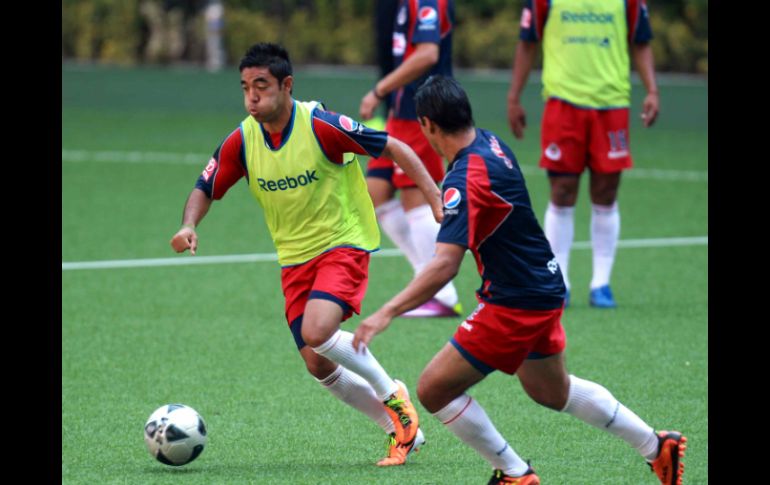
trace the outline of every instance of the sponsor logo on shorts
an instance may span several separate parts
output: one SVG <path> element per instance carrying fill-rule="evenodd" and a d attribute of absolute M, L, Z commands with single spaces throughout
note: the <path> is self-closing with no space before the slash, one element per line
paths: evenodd
<path fill-rule="evenodd" d="M 218 164 L 215 158 L 212 157 L 202 173 L 205 182 L 209 182 L 210 177 L 213 175 L 217 168 Z"/>
<path fill-rule="evenodd" d="M 473 326 L 469 323 L 467 321 L 463 321 L 460 326 L 469 332 L 473 330 Z"/>
<path fill-rule="evenodd" d="M 545 152 L 546 157 L 553 161 L 557 161 L 561 159 L 562 154 L 560 149 L 556 143 L 550 143 L 546 149 Z"/>
<path fill-rule="evenodd" d="M 479 303 L 479 304 L 466 320 L 466 321 L 470 321 L 474 319 L 477 314 L 485 307 L 484 303 Z"/>

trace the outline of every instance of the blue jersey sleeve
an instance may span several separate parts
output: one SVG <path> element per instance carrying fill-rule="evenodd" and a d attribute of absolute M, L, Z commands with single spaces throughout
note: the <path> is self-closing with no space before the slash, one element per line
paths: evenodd
<path fill-rule="evenodd" d="M 445 179 L 443 184 L 442 193 L 444 217 L 437 238 L 437 242 L 456 244 L 466 248 L 469 248 L 469 232 L 468 223 L 469 219 L 466 188 L 466 178 L 467 160 L 461 160 L 455 161 L 455 165 Z"/>
<path fill-rule="evenodd" d="M 438 4 L 438 0 L 419 0 L 417 3 L 417 13 L 415 21 L 412 23 L 413 27 L 413 31 L 411 37 L 411 43 L 413 44 L 429 42 L 439 44 L 441 40 L 440 24 Z"/>
<path fill-rule="evenodd" d="M 640 1 L 638 17 L 637 23 L 633 39 L 633 43 L 648 43 L 653 38 L 646 1 Z"/>
<path fill-rule="evenodd" d="M 344 153 L 352 153 L 374 157 L 379 157 L 387 144 L 387 133 L 369 128 L 345 115 L 316 108 L 313 112 L 313 130 L 319 144 L 329 160 L 335 163 L 343 163 Z"/>

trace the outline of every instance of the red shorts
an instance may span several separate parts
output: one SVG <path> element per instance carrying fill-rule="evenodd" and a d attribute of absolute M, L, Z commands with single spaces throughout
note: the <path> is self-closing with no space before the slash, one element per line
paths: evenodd
<path fill-rule="evenodd" d="M 629 144 L 629 108 L 603 109 L 580 108 L 559 99 L 550 98 L 546 103 L 542 121 L 540 167 L 555 172 L 581 174 L 587 166 L 593 171 L 600 173 L 614 173 L 633 167 Z"/>
<path fill-rule="evenodd" d="M 405 143 L 414 150 L 435 182 L 441 182 L 445 174 L 442 158 L 431 146 L 423 134 L 418 121 L 412 120 L 397 119 L 389 117 L 386 124 L 386 130 L 389 135 Z M 369 159 L 367 166 L 367 176 L 383 178 L 390 180 L 394 187 L 398 189 L 417 186 L 405 173 L 402 169 L 391 160 L 383 157 Z"/>
<path fill-rule="evenodd" d="M 339 304 L 344 312 L 343 321 L 352 316 L 353 312 L 360 314 L 362 301 L 366 292 L 368 280 L 368 269 L 370 254 L 363 250 L 339 246 L 324 253 L 303 264 L 282 268 L 282 287 L 285 298 L 285 315 L 290 326 L 303 315 L 308 299 L 317 298 L 329 300 Z"/>
<path fill-rule="evenodd" d="M 549 310 L 529 310 L 510 308 L 481 301 L 476 309 L 458 328 L 451 341 L 456 348 L 472 365 L 485 374 L 497 369 L 509 374 L 514 374 L 525 358 L 541 358 L 562 352 L 566 345 L 566 337 L 560 319 L 564 308 Z"/>

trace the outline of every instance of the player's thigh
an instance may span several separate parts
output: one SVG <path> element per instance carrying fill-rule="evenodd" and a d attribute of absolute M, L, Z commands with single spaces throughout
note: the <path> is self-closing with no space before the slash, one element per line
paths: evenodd
<path fill-rule="evenodd" d="M 518 369 L 517 374 L 523 388 L 532 399 L 545 406 L 555 409 L 562 409 L 566 402 L 569 391 L 569 378 L 566 369 L 563 351 L 544 358 L 529 358 L 524 360 Z"/>
<path fill-rule="evenodd" d="M 368 192 L 375 208 L 390 200 L 394 197 L 395 190 L 390 180 L 392 176 L 392 170 L 388 178 L 385 178 L 377 176 L 367 176 L 366 180 Z"/>
<path fill-rule="evenodd" d="M 433 358 L 423 371 L 419 379 L 417 390 L 420 401 L 426 409 L 432 413 L 439 411 L 457 397 L 461 395 L 469 388 L 484 379 L 485 375 L 471 365 L 458 351 L 453 345 L 447 343 Z"/>
<path fill-rule="evenodd" d="M 617 200 L 617 196 L 620 184 L 621 172 L 606 173 L 591 172 L 590 179 L 590 191 L 591 199 L 594 204 L 607 206 L 611 205 Z"/>

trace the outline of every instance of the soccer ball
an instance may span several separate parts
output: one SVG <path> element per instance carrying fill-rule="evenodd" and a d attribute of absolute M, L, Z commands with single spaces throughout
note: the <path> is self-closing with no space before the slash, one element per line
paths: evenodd
<path fill-rule="evenodd" d="M 151 455 L 162 463 L 172 466 L 180 466 L 191 462 L 197 458 L 203 450 L 207 440 L 207 429 L 204 421 L 198 413 L 191 407 L 181 404 L 169 404 L 160 407 L 151 414 L 144 427 L 144 440 Z"/>

